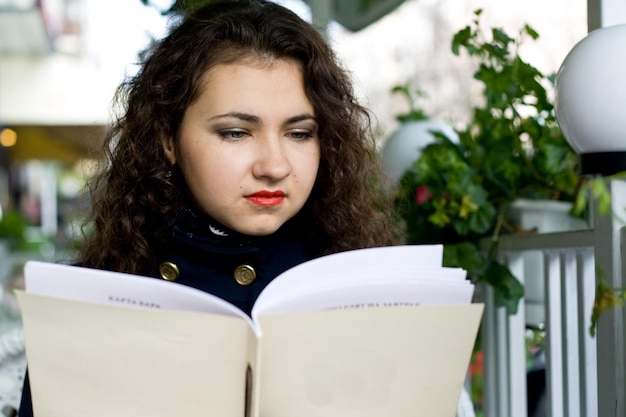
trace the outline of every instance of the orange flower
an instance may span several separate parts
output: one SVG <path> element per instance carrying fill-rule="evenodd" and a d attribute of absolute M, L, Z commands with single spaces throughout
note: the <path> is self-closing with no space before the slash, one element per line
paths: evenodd
<path fill-rule="evenodd" d="M 481 351 L 477 351 L 474 357 L 469 366 L 469 373 L 472 377 L 483 374 L 483 352 Z"/>

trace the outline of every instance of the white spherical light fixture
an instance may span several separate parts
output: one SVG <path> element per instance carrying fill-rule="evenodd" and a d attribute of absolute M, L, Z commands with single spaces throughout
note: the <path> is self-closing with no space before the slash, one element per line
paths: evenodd
<path fill-rule="evenodd" d="M 430 120 L 404 122 L 385 142 L 382 149 L 381 154 L 383 169 L 391 182 L 397 183 L 403 175 L 420 156 L 422 148 L 435 141 L 435 137 L 432 132 L 440 132 L 453 142 L 458 143 L 459 139 L 457 134 L 452 127 L 442 122 Z"/>
<path fill-rule="evenodd" d="M 565 137 L 580 157 L 580 171 L 582 175 L 609 175 L 626 170 L 626 24 L 602 28 L 591 32 L 573 48 L 565 58 L 557 75 L 555 108 L 557 120 Z"/>

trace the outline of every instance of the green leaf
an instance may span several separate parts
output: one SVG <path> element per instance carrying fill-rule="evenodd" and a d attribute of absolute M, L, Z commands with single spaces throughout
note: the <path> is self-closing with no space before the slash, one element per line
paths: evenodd
<path fill-rule="evenodd" d="M 570 213 L 575 216 L 580 216 L 586 213 L 588 205 L 588 195 L 589 197 L 588 191 L 586 187 L 581 187 L 577 193 L 575 199 L 573 207 Z"/>
<path fill-rule="evenodd" d="M 461 243 L 447 244 L 444 247 L 443 260 L 443 265 L 447 267 L 459 267 L 464 269 L 470 273 L 474 273 L 482 268 L 484 263 L 484 260 L 478 248 L 475 244 L 468 242 L 459 242 Z"/>
<path fill-rule="evenodd" d="M 179 12 L 192 12 L 202 6 L 216 0 L 175 0 L 171 8 L 162 14 L 169 14 Z"/>
<path fill-rule="evenodd" d="M 517 313 L 518 304 L 524 294 L 524 287 L 511 272 L 508 267 L 494 260 L 488 260 L 486 264 L 482 275 L 485 281 L 492 286 L 494 290 L 495 302 L 496 306 L 505 308 L 508 314 L 513 315 Z"/>
<path fill-rule="evenodd" d="M 603 269 L 598 265 L 596 265 L 596 275 L 598 283 L 594 300 L 589 331 L 591 336 L 594 337 L 596 333 L 597 324 L 600 317 L 606 310 L 623 306 L 626 299 L 626 291 L 622 288 L 613 288 L 609 286 Z"/>
<path fill-rule="evenodd" d="M 549 144 L 542 144 L 541 148 L 539 149 L 541 153 L 537 159 L 541 164 L 539 167 L 542 173 L 547 174 L 554 175 L 560 172 L 571 168 L 569 162 L 568 157 L 571 150 L 566 147 L 561 145 Z"/>
<path fill-rule="evenodd" d="M 404 114 L 397 115 L 396 118 L 400 123 L 404 123 L 412 121 L 419 121 L 428 119 L 428 117 L 424 111 L 416 105 L 418 98 L 425 97 L 425 93 L 419 89 L 412 92 L 408 84 L 403 85 L 397 85 L 391 88 L 391 92 L 394 94 L 400 94 L 407 100 L 409 107 L 409 112 Z"/>
<path fill-rule="evenodd" d="M 440 227 L 444 227 L 448 224 L 450 223 L 450 219 L 448 215 L 442 211 L 439 211 L 432 214 L 428 217 L 428 220 L 433 224 Z"/>
<path fill-rule="evenodd" d="M 460 53 L 460 48 L 468 46 L 468 42 L 472 37 L 472 32 L 470 27 L 466 26 L 464 29 L 460 30 L 453 36 L 452 45 L 452 50 L 453 54 L 458 56 Z"/>
<path fill-rule="evenodd" d="M 18 240 L 22 240 L 24 237 L 24 233 L 29 223 L 27 219 L 20 211 L 14 210 L 9 210 L 0 215 L 0 237 L 3 237 Z"/>
<path fill-rule="evenodd" d="M 532 27 L 527 24 L 524 27 L 525 32 L 529 35 L 530 35 L 533 40 L 537 40 L 539 37 L 539 33 L 535 31 Z"/>
<path fill-rule="evenodd" d="M 485 233 L 490 230 L 493 226 L 495 220 L 496 210 L 494 206 L 490 202 L 486 202 L 482 205 L 481 205 L 479 210 L 470 217 L 469 222 L 469 226 L 472 232 L 479 234 Z"/>
<path fill-rule="evenodd" d="M 492 31 L 492 35 L 494 43 L 492 45 L 497 56 L 504 58 L 508 56 L 508 48 L 510 43 L 514 42 L 514 39 L 507 35 L 502 29 L 498 28 L 494 28 Z"/>

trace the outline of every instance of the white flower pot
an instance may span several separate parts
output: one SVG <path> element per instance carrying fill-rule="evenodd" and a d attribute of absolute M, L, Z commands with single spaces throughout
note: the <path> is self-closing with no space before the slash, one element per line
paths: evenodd
<path fill-rule="evenodd" d="M 395 184 L 419 157 L 421 153 L 422 148 L 435 141 L 435 137 L 432 132 L 441 132 L 450 140 L 458 143 L 459 139 L 457 134 L 452 127 L 444 123 L 431 120 L 423 120 L 403 123 L 385 142 L 381 151 L 382 165 L 385 172 L 388 176 L 391 183 Z"/>

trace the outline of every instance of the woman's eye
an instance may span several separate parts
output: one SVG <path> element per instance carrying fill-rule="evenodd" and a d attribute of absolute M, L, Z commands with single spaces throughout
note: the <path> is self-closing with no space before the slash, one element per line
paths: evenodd
<path fill-rule="evenodd" d="M 239 140 L 245 137 L 246 136 L 246 132 L 237 130 L 226 130 L 224 131 L 220 131 L 219 134 L 223 139 L 234 140 Z"/>
<path fill-rule="evenodd" d="M 291 138 L 297 141 L 299 141 L 306 140 L 312 137 L 312 133 L 309 131 L 293 131 L 288 134 L 292 137 Z"/>

